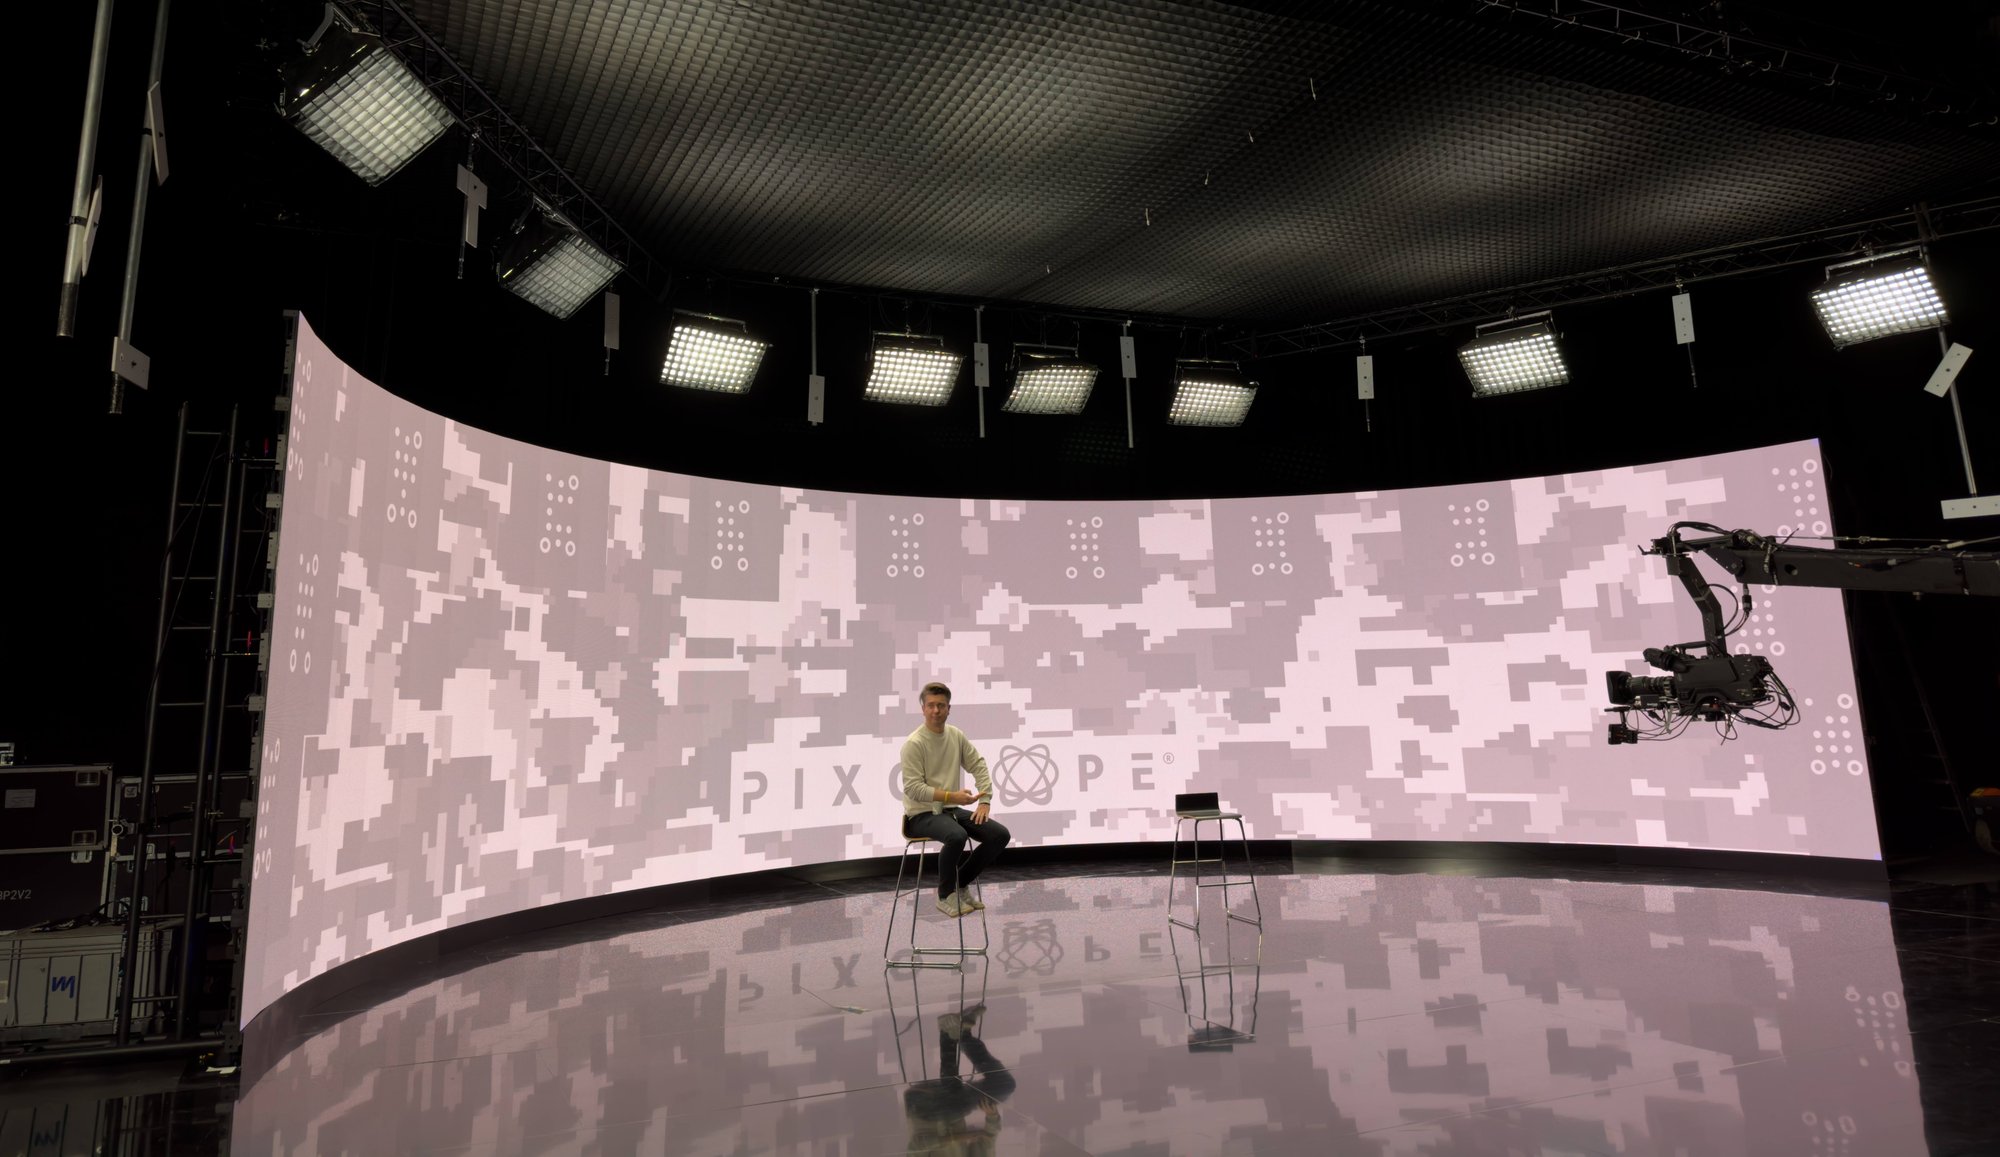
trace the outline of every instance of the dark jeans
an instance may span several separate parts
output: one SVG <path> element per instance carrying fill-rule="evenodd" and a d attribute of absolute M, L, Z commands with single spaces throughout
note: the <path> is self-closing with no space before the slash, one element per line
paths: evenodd
<path fill-rule="evenodd" d="M 993 862 L 1008 843 L 1010 834 L 1004 826 L 990 819 L 985 824 L 973 824 L 971 812 L 953 806 L 935 814 L 929 813 L 906 817 L 903 826 L 905 838 L 930 838 L 940 842 L 939 868 L 940 872 L 939 897 L 944 898 L 956 889 L 971 885 L 985 868 Z M 968 838 L 977 841 L 978 846 L 968 857 L 964 852 Z"/>
<path fill-rule="evenodd" d="M 1007 1100 L 1016 1087 L 1016 1078 L 987 1050 L 980 1038 L 967 1034 L 956 1040 L 940 1030 L 940 1073 L 939 1078 L 914 1082 L 905 1091 L 906 1113 L 923 1120 L 938 1121 L 959 1121 L 987 1100 L 998 1102 Z M 971 1062 L 975 1076 L 964 1080 L 959 1079 L 961 1050 Z"/>
<path fill-rule="evenodd" d="M 970 1061 L 976 1077 L 967 1083 L 994 1101 L 1005 1101 L 1015 1089 L 1016 1083 L 1010 1072 L 987 1050 L 981 1039 L 968 1033 L 956 1039 L 941 1030 L 939 1034 L 940 1062 L 940 1077 L 959 1077 L 961 1050 Z"/>

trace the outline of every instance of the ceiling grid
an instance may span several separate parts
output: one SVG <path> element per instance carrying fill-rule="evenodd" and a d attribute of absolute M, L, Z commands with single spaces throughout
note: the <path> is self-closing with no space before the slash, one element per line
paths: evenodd
<path fill-rule="evenodd" d="M 904 292 L 1045 303 L 1053 307 L 1278 322 L 1373 310 L 1794 231 L 1973 191 L 2000 178 L 2000 141 L 1626 53 L 1611 44 L 1568 42 L 1452 4 L 1171 2 L 942 4 L 905 0 L 413 0 L 408 10 L 636 236 L 670 265 Z"/>

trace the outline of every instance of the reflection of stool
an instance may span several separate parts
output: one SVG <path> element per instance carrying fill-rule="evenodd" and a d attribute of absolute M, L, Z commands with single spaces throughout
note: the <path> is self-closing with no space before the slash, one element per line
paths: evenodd
<path fill-rule="evenodd" d="M 1247 962 L 1236 962 L 1228 932 L 1234 926 L 1225 920 L 1221 963 L 1209 963 L 1201 934 L 1193 934 L 1192 966 L 1182 957 L 1176 927 L 1168 928 L 1184 1009 L 1189 1025 L 1188 1049 L 1192 1052 L 1231 1051 L 1236 1044 L 1255 1040 L 1261 977 L 1262 928 L 1258 928 L 1255 959 Z M 1240 971 L 1248 974 L 1247 1025 L 1239 1023 L 1236 977 Z M 1221 976 L 1225 983 L 1218 997 L 1219 1009 L 1211 1006 L 1212 978 Z M 1197 992 L 1190 992 L 1190 981 L 1199 986 Z M 1215 946 L 1212 933 L 1207 945 Z"/>
<path fill-rule="evenodd" d="M 944 1076 L 956 1077 L 956 1073 L 933 1072 L 929 1062 L 930 1050 L 925 1039 L 932 1030 L 925 1021 L 917 973 L 910 973 L 909 1008 L 912 1014 L 908 1021 L 902 1020 L 898 1008 L 898 998 L 889 974 L 885 969 L 885 987 L 901 1072 L 905 1082 L 925 1081 Z M 980 968 L 981 984 L 976 995 L 969 992 L 965 969 L 960 968 L 956 1006 L 949 1015 L 964 1016 L 967 1012 L 984 1008 L 990 971 Z M 918 1072 L 913 1077 L 908 1068 L 910 1058 L 918 1061 Z M 972 1028 L 961 1029 L 970 1035 L 979 1036 L 977 1023 Z"/>
<path fill-rule="evenodd" d="M 885 935 L 884 956 L 887 967 L 959 969 L 965 956 L 985 956 L 990 938 L 983 907 L 977 910 L 983 930 L 979 947 L 967 947 L 964 926 L 967 915 L 952 919 L 958 927 L 958 946 L 941 948 L 919 947 L 916 942 L 917 919 L 927 894 L 923 878 L 925 850 L 921 845 L 937 842 L 925 837 L 906 838 L 905 848 L 899 863 L 898 879 Z M 910 957 L 906 959 L 891 959 L 890 946 L 900 905 L 905 894 L 910 895 Z M 906 894 L 903 884 L 913 851 L 916 858 L 915 883 Z M 923 960 L 925 955 L 950 957 L 950 960 Z"/>
<path fill-rule="evenodd" d="M 1169 882 L 1169 922 L 1199 933 L 1202 889 L 1223 888 L 1223 905 L 1226 918 L 1254 925 L 1261 930 L 1261 904 L 1256 891 L 1245 829 L 1240 814 L 1219 811 L 1216 793 L 1184 793 L 1176 796 L 1176 822 Z M 1177 899 L 1178 867 L 1193 864 L 1192 922 L 1173 916 Z M 1238 830 L 1238 842 L 1242 849 L 1245 873 L 1242 879 L 1230 878 L 1225 859 L 1225 821 L 1234 821 Z M 1228 888 L 1245 885 L 1250 888 L 1256 916 L 1245 916 L 1229 911 Z M 1217 824 L 1215 857 L 1201 856 L 1200 824 L 1211 821 Z M 1182 824 L 1192 822 L 1193 855 L 1189 859 L 1180 857 Z M 1221 864 L 1219 880 L 1205 880 L 1203 864 Z"/>

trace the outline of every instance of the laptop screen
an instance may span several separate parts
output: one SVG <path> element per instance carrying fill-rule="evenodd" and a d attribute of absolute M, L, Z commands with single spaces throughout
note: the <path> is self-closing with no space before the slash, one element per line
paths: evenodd
<path fill-rule="evenodd" d="M 1216 810 L 1220 807 L 1218 793 L 1208 792 L 1206 793 L 1180 793 L 1175 796 L 1175 810 L 1181 812 L 1211 810 Z"/>

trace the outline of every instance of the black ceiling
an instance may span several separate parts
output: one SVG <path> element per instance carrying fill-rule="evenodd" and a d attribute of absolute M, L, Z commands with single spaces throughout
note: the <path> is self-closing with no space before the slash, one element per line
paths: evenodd
<path fill-rule="evenodd" d="M 2000 176 L 2000 134 L 1951 116 L 1923 117 L 1768 75 L 1747 76 L 1468 0 L 1431 3 L 1264 4 L 757 0 L 663 3 L 640 0 L 410 0 L 404 8 L 667 268 L 721 270 L 891 291 L 1275 324 L 1367 311 L 1835 224 L 1854 217 L 1979 190 Z M 1703 4 L 1696 20 L 1764 10 Z M 1940 68 L 1965 49 L 1961 37 L 1926 62 Z M 1798 27 L 1767 17 L 1780 38 Z"/>

